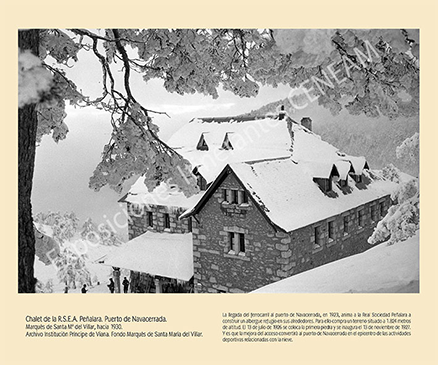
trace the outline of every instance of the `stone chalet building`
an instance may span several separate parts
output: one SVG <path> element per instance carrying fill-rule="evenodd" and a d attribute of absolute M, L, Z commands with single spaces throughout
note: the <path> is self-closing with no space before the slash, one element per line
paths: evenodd
<path fill-rule="evenodd" d="M 376 171 L 371 171 L 365 158 L 346 155 L 313 133 L 311 118 L 303 118 L 299 124 L 281 113 L 275 118 L 223 118 L 193 119 L 171 137 L 167 143 L 191 163 L 201 192 L 187 199 L 177 187 L 162 182 L 154 191 L 149 192 L 140 177 L 121 201 L 126 203 L 129 216 L 129 241 L 105 259 L 107 265 L 131 270 L 131 292 L 167 292 L 234 293 L 249 292 L 276 281 L 336 260 L 365 251 L 371 247 L 367 242 L 377 223 L 386 213 L 391 203 L 390 196 L 396 184 L 385 180 Z"/>

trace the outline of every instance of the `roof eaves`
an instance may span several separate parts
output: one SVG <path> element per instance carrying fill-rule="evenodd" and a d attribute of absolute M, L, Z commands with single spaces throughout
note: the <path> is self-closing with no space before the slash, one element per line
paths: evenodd
<path fill-rule="evenodd" d="M 213 192 L 214 192 L 217 186 L 222 182 L 224 178 L 228 173 L 230 169 L 229 165 L 227 164 L 221 172 L 213 182 L 207 189 L 200 199 L 192 209 L 181 214 L 180 219 L 183 218 L 187 218 L 199 212 L 203 207 L 212 193 Z"/>
<path fill-rule="evenodd" d="M 129 193 L 130 192 L 126 193 L 123 197 L 118 200 L 119 203 L 127 203 L 126 198 L 128 197 Z"/>

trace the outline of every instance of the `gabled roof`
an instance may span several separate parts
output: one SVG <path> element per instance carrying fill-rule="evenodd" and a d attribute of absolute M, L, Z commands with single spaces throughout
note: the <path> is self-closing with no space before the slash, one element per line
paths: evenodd
<path fill-rule="evenodd" d="M 335 162 L 336 167 L 339 173 L 339 178 L 343 180 L 346 180 L 348 176 L 348 174 L 351 168 L 352 167 L 350 161 L 340 160 Z"/>
<path fill-rule="evenodd" d="M 337 186 L 333 186 L 333 191 L 339 196 L 335 198 L 329 197 L 322 193 L 318 187 L 313 181 L 314 176 L 309 168 L 311 162 L 296 162 L 290 158 L 236 163 L 227 166 L 197 204 L 181 216 L 185 217 L 198 213 L 203 207 L 205 203 L 217 188 L 224 173 L 228 170 L 233 172 L 248 193 L 252 200 L 267 219 L 275 227 L 288 232 L 336 215 L 359 206 L 368 202 L 389 195 L 397 184 L 371 176 L 368 172 L 364 172 L 372 182 L 363 190 L 357 189 L 351 180 L 351 193 L 345 195 Z"/>
<path fill-rule="evenodd" d="M 205 136 L 205 133 L 202 133 L 200 137 L 199 141 L 197 145 L 197 150 L 209 150 L 208 144 L 207 144 Z"/>
<path fill-rule="evenodd" d="M 223 143 L 221 148 L 227 150 L 234 149 L 232 145 L 230 140 L 230 136 L 229 135 L 233 133 L 231 132 L 227 132 L 225 135 Z"/>
<path fill-rule="evenodd" d="M 289 128 L 291 128 L 294 136 L 292 158 L 296 161 L 307 161 L 311 169 L 315 171 L 314 178 L 329 175 L 335 168 L 341 179 L 346 179 L 349 171 L 362 171 L 368 167 L 365 158 L 349 156 L 339 152 L 337 148 L 324 141 L 318 135 L 287 118 L 283 120 L 268 118 L 257 119 L 248 117 L 241 119 L 225 118 L 195 119 L 186 124 L 171 137 L 167 143 L 191 163 L 192 167 L 209 183 L 213 182 L 226 165 L 246 161 L 291 157 L 291 140 Z M 140 178 L 122 201 L 152 204 L 159 199 L 161 205 L 191 207 L 195 198 L 186 198 L 182 193 L 178 194 L 161 185 L 152 192 L 148 192 L 143 182 L 144 178 Z M 208 146 L 208 150 L 197 150 L 198 145 L 203 140 Z M 224 149 L 223 144 L 227 138 L 231 144 L 233 149 Z M 162 192 L 167 189 L 171 195 L 168 200 Z"/>
<path fill-rule="evenodd" d="M 352 156 L 347 156 L 346 159 L 351 162 L 352 167 L 355 174 L 358 175 L 362 174 L 364 169 L 369 169 L 369 167 L 365 157 L 362 156 L 358 157 Z"/>

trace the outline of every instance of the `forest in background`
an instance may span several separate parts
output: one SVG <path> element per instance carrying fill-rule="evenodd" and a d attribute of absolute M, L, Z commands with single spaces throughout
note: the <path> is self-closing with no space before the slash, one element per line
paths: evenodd
<path fill-rule="evenodd" d="M 304 117 L 310 117 L 312 121 L 312 130 L 324 140 L 330 143 L 345 153 L 358 156 L 365 156 L 372 169 L 380 169 L 390 164 L 415 177 L 419 177 L 419 161 L 414 162 L 407 157 L 397 158 L 396 153 L 397 146 L 401 145 L 405 139 L 410 137 L 419 131 L 419 117 L 400 117 L 392 120 L 383 116 L 375 118 L 370 118 L 364 115 L 351 115 L 344 109 L 337 115 L 333 116 L 329 110 L 321 106 L 317 102 L 311 103 L 301 110 L 294 109 L 287 98 L 265 105 L 244 115 L 261 116 L 278 113 L 279 108 L 283 105 L 291 118 L 298 123 Z"/>

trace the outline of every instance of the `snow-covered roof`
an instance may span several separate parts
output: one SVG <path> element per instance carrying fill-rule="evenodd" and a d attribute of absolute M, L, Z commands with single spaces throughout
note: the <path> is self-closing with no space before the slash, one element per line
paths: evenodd
<path fill-rule="evenodd" d="M 306 162 L 309 170 L 313 171 L 315 177 L 329 177 L 332 170 L 337 171 L 341 179 L 346 179 L 352 166 L 358 175 L 368 166 L 364 157 L 349 156 L 339 152 L 337 148 L 322 140 L 321 137 L 289 119 L 282 120 L 270 118 L 247 120 L 222 119 L 216 120 L 194 119 L 185 125 L 166 142 L 191 163 L 194 168 L 211 184 L 227 164 L 248 161 L 290 157 L 292 153 L 294 161 L 302 161 L 303 170 Z M 144 178 L 140 177 L 123 200 L 131 203 L 150 204 L 181 207 L 186 208 L 191 207 L 202 197 L 202 192 L 190 198 L 185 197 L 183 193 L 163 183 L 152 192 L 148 192 L 144 184 Z M 203 139 L 208 146 L 208 150 L 202 150 L 198 149 L 199 142 Z M 294 138 L 292 147 L 288 125 L 292 127 Z M 227 137 L 232 149 L 222 148 Z"/>
<path fill-rule="evenodd" d="M 336 165 L 332 162 L 326 161 L 321 162 L 317 161 L 300 161 L 302 169 L 312 176 L 312 178 L 323 178 L 327 179 L 334 175 L 339 175 Z"/>
<path fill-rule="evenodd" d="M 192 233 L 183 234 L 171 233 L 158 233 L 149 231 L 127 242 L 107 255 L 104 260 L 104 264 L 112 266 L 165 277 L 179 279 L 187 281 L 193 276 L 193 258 Z"/>
<path fill-rule="evenodd" d="M 345 293 L 349 292 L 368 293 L 418 292 L 419 288 L 419 235 L 418 232 L 415 236 L 393 245 L 381 244 L 363 253 L 345 258 L 293 276 L 257 289 L 252 293 Z"/>
<path fill-rule="evenodd" d="M 263 158 L 282 157 L 290 155 L 290 146 L 291 142 L 285 121 L 268 118 L 257 120 L 247 120 L 243 121 L 231 119 L 226 121 L 220 118 L 216 121 L 205 121 L 201 119 L 192 120 L 181 128 L 166 143 L 173 148 L 186 159 L 190 162 L 193 168 L 197 168 L 198 172 L 206 179 L 207 183 L 211 183 L 228 163 Z M 187 208 L 192 206 L 194 200 L 199 200 L 201 194 L 189 198 L 185 197 L 183 193 L 171 188 L 164 182 L 153 191 L 149 192 L 144 184 L 144 178 L 140 177 L 122 201 L 141 204 L 151 204 L 169 206 L 175 206 Z M 222 148 L 226 135 L 233 149 Z M 199 150 L 199 145 L 202 140 L 207 144 L 209 150 Z"/>
<path fill-rule="evenodd" d="M 295 161 L 291 158 L 245 162 L 230 164 L 219 177 L 226 176 L 225 172 L 228 168 L 236 175 L 250 195 L 266 216 L 273 224 L 287 232 L 291 231 L 336 215 L 392 193 L 398 184 L 372 176 L 367 170 L 363 173 L 371 182 L 364 188 L 358 189 L 354 181 L 348 176 L 348 180 L 351 190 L 348 194 L 344 194 L 334 183 L 332 189 L 338 197 L 330 197 L 323 193 L 313 181 L 314 176 L 311 167 L 311 163 L 307 161 Z M 186 217 L 201 210 L 204 203 L 217 187 L 216 181 L 196 205 L 184 213 L 181 217 Z"/>
<path fill-rule="evenodd" d="M 201 119 L 194 119 L 181 128 L 169 139 L 168 144 L 191 163 L 193 167 L 197 167 L 200 174 L 209 182 L 213 181 L 227 163 L 264 158 L 282 157 L 290 155 L 291 140 L 287 128 L 286 120 L 268 118 L 263 119 L 240 121 L 232 119 L 218 122 L 212 121 L 207 122 Z M 208 146 L 208 151 L 198 150 L 198 145 L 202 135 Z M 224 150 L 223 145 L 226 135 L 233 148 Z"/>
<path fill-rule="evenodd" d="M 339 177 L 340 179 L 345 180 L 347 179 L 349 171 L 350 171 L 351 167 L 351 165 L 349 161 L 341 160 L 339 160 L 335 162 L 335 165 L 340 176 Z"/>
<path fill-rule="evenodd" d="M 392 193 L 397 184 L 382 180 L 374 180 L 365 172 L 372 181 L 365 189 L 358 189 L 352 179 L 348 180 L 352 191 L 348 194 L 344 194 L 334 183 L 332 189 L 338 195 L 335 199 L 324 194 L 313 181 L 314 176 L 310 172 L 308 168 L 309 163 L 296 162 L 291 159 L 283 159 L 258 162 L 253 162 L 230 164 L 231 168 L 257 203 L 264 208 L 266 214 L 272 222 L 287 232 L 330 217 Z"/>
<path fill-rule="evenodd" d="M 123 200 L 134 204 L 153 205 L 159 205 L 173 207 L 189 208 L 199 200 L 203 193 L 201 192 L 188 198 L 175 186 L 169 186 L 167 183 L 163 182 L 150 193 L 144 183 L 144 177 L 140 177 L 132 186 L 129 192 Z"/>
<path fill-rule="evenodd" d="M 353 169 L 355 174 L 359 175 L 362 174 L 363 170 L 368 166 L 365 158 L 363 157 L 348 156 L 347 159 L 347 160 L 351 162 Z"/>

